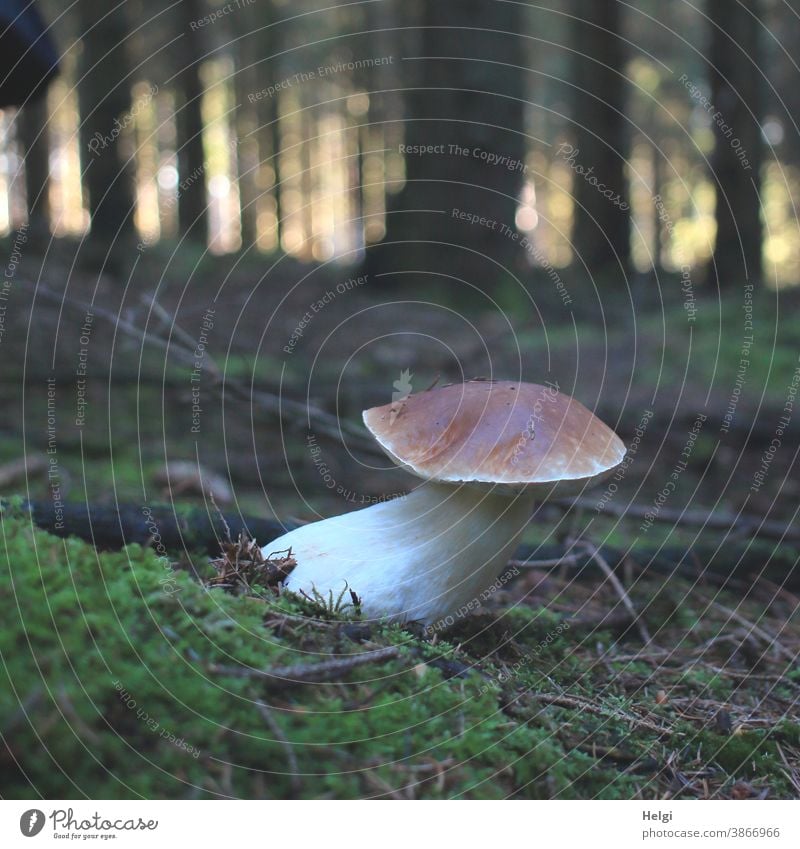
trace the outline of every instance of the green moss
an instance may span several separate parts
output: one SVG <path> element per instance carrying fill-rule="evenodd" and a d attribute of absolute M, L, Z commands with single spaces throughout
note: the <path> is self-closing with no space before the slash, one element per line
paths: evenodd
<path fill-rule="evenodd" d="M 205 589 L 185 574 L 174 574 L 166 562 L 139 546 L 100 555 L 79 540 L 59 540 L 30 527 L 27 521 L 3 515 L 0 590 L 6 625 L 0 632 L 0 707 L 8 749 L 3 764 L 3 796 L 87 794 L 91 796 L 354 796 L 390 794 L 501 797 L 513 792 L 513 779 L 505 765 L 528 756 L 536 741 L 533 732 L 499 712 L 493 693 L 481 691 L 479 674 L 449 677 L 427 662 L 453 654 L 449 644 L 432 647 L 396 627 L 372 627 L 371 644 L 405 646 L 399 658 L 354 669 L 338 683 L 268 689 L 258 680 L 210 672 L 214 665 L 262 668 L 309 663 L 364 650 L 341 634 L 338 623 L 264 627 L 284 615 L 301 616 L 303 603 L 287 597 L 271 603 Z M 292 760 L 254 701 L 268 702 L 273 720 L 290 743 L 300 778 L 290 778 Z"/>

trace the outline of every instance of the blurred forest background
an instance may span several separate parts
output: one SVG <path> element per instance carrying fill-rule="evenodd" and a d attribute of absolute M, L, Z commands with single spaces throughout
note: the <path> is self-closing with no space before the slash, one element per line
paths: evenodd
<path fill-rule="evenodd" d="M 64 5 L 41 2 L 61 54 L 61 76 L 41 102 L 3 114 L 0 225 L 5 234 L 29 220 L 46 234 L 81 239 L 88 233 L 107 242 L 190 240 L 217 255 L 241 251 L 282 252 L 303 261 L 354 263 L 387 233 L 386 211 L 427 166 L 402 155 L 403 144 L 490 142 L 487 153 L 508 151 L 513 166 L 509 177 L 495 164 L 495 180 L 518 198 L 515 224 L 555 268 L 618 262 L 637 272 L 706 268 L 718 243 L 731 236 L 731 209 L 740 225 L 750 277 L 775 288 L 800 283 L 800 241 L 795 224 L 798 158 L 796 63 L 791 48 L 800 31 L 797 4 L 775 0 L 740 3 L 618 3 L 434 4 L 380 0 L 321 8 L 321 4 L 255 0 L 216 4 L 192 0 L 167 5 L 129 0 L 113 5 L 86 0 Z M 596 227 L 612 205 L 572 168 L 564 144 L 582 151 L 579 160 L 631 206 L 616 226 Z M 486 160 L 447 153 L 431 172 L 457 167 L 464 176 L 492 171 Z M 495 127 L 470 126 L 466 109 L 483 119 L 479 91 L 494 93 Z M 721 285 L 732 286 L 741 275 L 734 248 L 720 269 Z M 436 129 L 423 124 L 432 85 L 436 90 Z M 444 58 L 427 64 L 421 58 L 434 41 Z M 508 63 L 488 60 L 500 46 L 507 49 Z M 469 93 L 448 91 L 448 84 L 474 84 Z M 473 68 L 463 67 L 474 46 L 478 52 Z M 663 212 L 653 204 L 653 196 L 663 197 Z"/>
<path fill-rule="evenodd" d="M 43 98 L 1 114 L 0 219 L 11 269 L 3 336 L 4 460 L 12 464 L 25 454 L 32 498 L 50 492 L 36 457 L 46 450 L 46 378 L 57 377 L 61 490 L 68 498 L 103 502 L 175 494 L 202 498 L 197 468 L 215 483 L 217 497 L 250 512 L 333 513 L 406 488 L 410 480 L 359 453 L 358 411 L 391 398 L 395 380 L 417 392 L 435 380 L 489 376 L 553 379 L 609 421 L 629 441 L 648 409 L 657 412 L 621 491 L 645 503 L 659 491 L 699 412 L 709 415 L 670 507 L 689 504 L 788 514 L 782 494 L 796 495 L 787 447 L 799 431 L 791 420 L 765 485 L 750 493 L 796 367 L 800 332 L 790 316 L 800 281 L 798 75 L 794 46 L 800 36 L 800 4 L 783 0 L 680 2 L 427 3 L 380 0 L 333 5 L 260 0 L 56 4 L 45 0 L 40 5 L 61 56 L 59 74 Z M 322 454 L 311 455 L 308 440 L 320 438 Z"/>

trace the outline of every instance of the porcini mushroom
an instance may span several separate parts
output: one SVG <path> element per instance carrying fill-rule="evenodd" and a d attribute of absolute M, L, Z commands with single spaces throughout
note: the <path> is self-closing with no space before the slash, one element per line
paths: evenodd
<path fill-rule="evenodd" d="M 557 386 L 503 381 L 472 381 L 425 391 L 363 413 L 363 421 L 390 459 L 425 481 L 408 495 L 294 529 L 263 549 L 265 553 L 291 548 L 298 564 L 285 584 L 292 591 L 338 596 L 347 587 L 359 595 L 365 616 L 433 623 L 441 620 L 481 597 L 513 553 L 536 500 L 576 493 L 610 475 L 624 459 L 625 448 L 618 436 L 583 405 L 559 391 Z"/>

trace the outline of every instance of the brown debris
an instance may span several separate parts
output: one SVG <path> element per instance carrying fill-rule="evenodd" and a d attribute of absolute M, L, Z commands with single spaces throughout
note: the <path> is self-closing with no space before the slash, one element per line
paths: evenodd
<path fill-rule="evenodd" d="M 233 542 L 229 539 L 221 544 L 222 552 L 220 557 L 210 562 L 218 574 L 207 581 L 207 586 L 222 588 L 234 593 L 252 593 L 255 585 L 271 589 L 275 595 L 279 594 L 281 586 L 296 565 L 291 549 L 273 552 L 266 558 L 255 541 L 242 530 L 237 541 Z"/>

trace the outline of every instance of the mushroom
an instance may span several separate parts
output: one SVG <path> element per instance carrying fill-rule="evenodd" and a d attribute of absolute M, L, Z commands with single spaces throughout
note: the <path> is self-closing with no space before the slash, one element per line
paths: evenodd
<path fill-rule="evenodd" d="M 363 413 L 363 421 L 391 460 L 425 481 L 409 494 L 349 513 L 302 526 L 273 541 L 263 552 L 290 549 L 298 564 L 285 583 L 288 590 L 337 596 L 348 587 L 360 596 L 363 614 L 397 621 L 418 620 L 429 625 L 464 609 L 472 609 L 513 553 L 536 501 L 575 493 L 606 478 L 621 464 L 626 451 L 619 437 L 583 405 L 558 390 L 558 386 L 502 381 L 472 381 L 425 391 Z"/>

